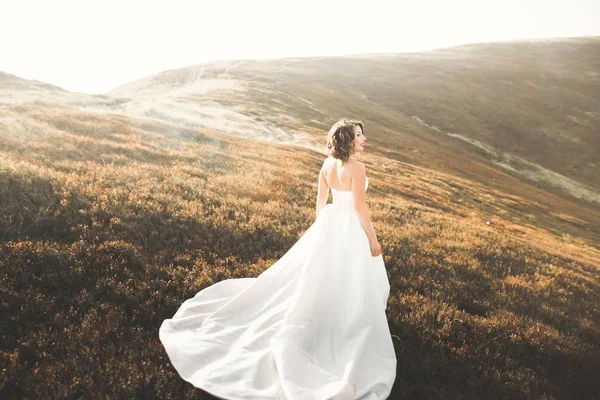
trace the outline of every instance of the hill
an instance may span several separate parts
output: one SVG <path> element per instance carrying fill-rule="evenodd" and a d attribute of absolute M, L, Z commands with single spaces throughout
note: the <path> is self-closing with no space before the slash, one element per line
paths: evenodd
<path fill-rule="evenodd" d="M 463 46 L 424 53 L 209 63 L 161 73 L 120 87 L 102 96 L 74 92 L 0 73 L 0 311 L 7 321 L 0 337 L 0 397 L 207 397 L 180 380 L 167 360 L 156 333 L 162 320 L 171 316 L 181 302 L 203 288 L 222 279 L 256 276 L 281 257 L 313 222 L 316 187 L 326 131 L 341 115 L 363 119 L 368 148 L 361 157 L 369 176 L 368 204 L 382 245 L 391 288 L 387 313 L 398 359 L 397 379 L 391 398 L 592 398 L 600 389 L 592 372 L 600 367 L 600 217 L 597 168 L 598 118 L 595 110 L 599 38 L 572 39 Z M 556 181 L 538 181 L 540 172 Z"/>

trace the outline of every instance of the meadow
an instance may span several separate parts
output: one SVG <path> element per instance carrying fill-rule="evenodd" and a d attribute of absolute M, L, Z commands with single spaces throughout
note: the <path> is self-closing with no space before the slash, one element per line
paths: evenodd
<path fill-rule="evenodd" d="M 171 317 L 182 302 L 200 290 L 223 279 L 258 276 L 285 253 L 314 222 L 317 177 L 324 155 L 318 151 L 281 144 L 268 144 L 201 129 L 117 115 L 78 112 L 48 105 L 3 107 L 13 118 L 0 121 L 0 312 L 3 317 L 0 338 L 0 398 L 173 398 L 206 399 L 215 398 L 183 381 L 173 369 L 157 336 L 162 320 Z M 363 156 L 370 182 L 367 201 L 382 248 L 391 287 L 387 315 L 398 361 L 396 382 L 390 398 L 465 399 L 590 399 L 599 397 L 600 341 L 600 252 L 597 232 L 585 229 L 585 222 L 513 194 L 502 193 L 473 181 L 372 153 Z"/>

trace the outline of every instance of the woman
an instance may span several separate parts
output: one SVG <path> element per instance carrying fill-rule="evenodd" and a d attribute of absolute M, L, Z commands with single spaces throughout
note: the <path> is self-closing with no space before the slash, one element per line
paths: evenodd
<path fill-rule="evenodd" d="M 396 375 L 396 359 L 385 312 L 389 290 L 389 284 L 379 244 L 373 229 L 365 202 L 365 194 L 368 184 L 364 165 L 352 157 L 364 150 L 365 140 L 362 121 L 343 119 L 333 125 L 327 136 L 328 157 L 319 172 L 316 220 L 286 254 L 256 278 L 243 278 L 223 280 L 198 292 L 193 298 L 186 300 L 172 318 L 164 321 L 159 330 L 159 336 L 173 365 L 184 380 L 218 397 L 226 399 L 338 399 L 387 399 Z M 329 188 L 332 188 L 333 204 L 326 204 Z"/>

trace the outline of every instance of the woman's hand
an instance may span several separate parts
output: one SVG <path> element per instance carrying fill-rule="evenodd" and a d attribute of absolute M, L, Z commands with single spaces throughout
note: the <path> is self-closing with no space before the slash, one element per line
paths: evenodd
<path fill-rule="evenodd" d="M 378 256 L 383 253 L 382 252 L 381 246 L 377 239 L 375 238 L 374 240 L 370 240 L 369 243 L 371 251 L 371 255 L 374 257 Z"/>

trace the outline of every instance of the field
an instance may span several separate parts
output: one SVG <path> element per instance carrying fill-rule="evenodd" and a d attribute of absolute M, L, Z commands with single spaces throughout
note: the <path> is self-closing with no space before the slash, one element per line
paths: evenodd
<path fill-rule="evenodd" d="M 281 257 L 314 222 L 317 177 L 324 155 L 317 150 L 276 143 L 267 144 L 210 130 L 120 115 L 87 113 L 48 105 L 26 106 L 9 105 L 2 108 L 11 117 L 0 120 L 0 312 L 2 316 L 0 398 L 213 398 L 179 379 L 158 339 L 158 327 L 185 300 L 207 286 L 224 279 L 257 276 Z M 370 181 L 367 201 L 383 251 L 391 287 L 387 314 L 398 360 L 397 379 L 390 398 L 465 399 L 535 398 L 548 399 L 598 398 L 600 389 L 596 373 L 600 368 L 600 257 L 597 207 L 581 205 L 590 221 L 544 206 L 552 193 L 531 189 L 526 196 L 504 192 L 479 182 L 390 157 L 381 151 L 362 155 Z"/>

